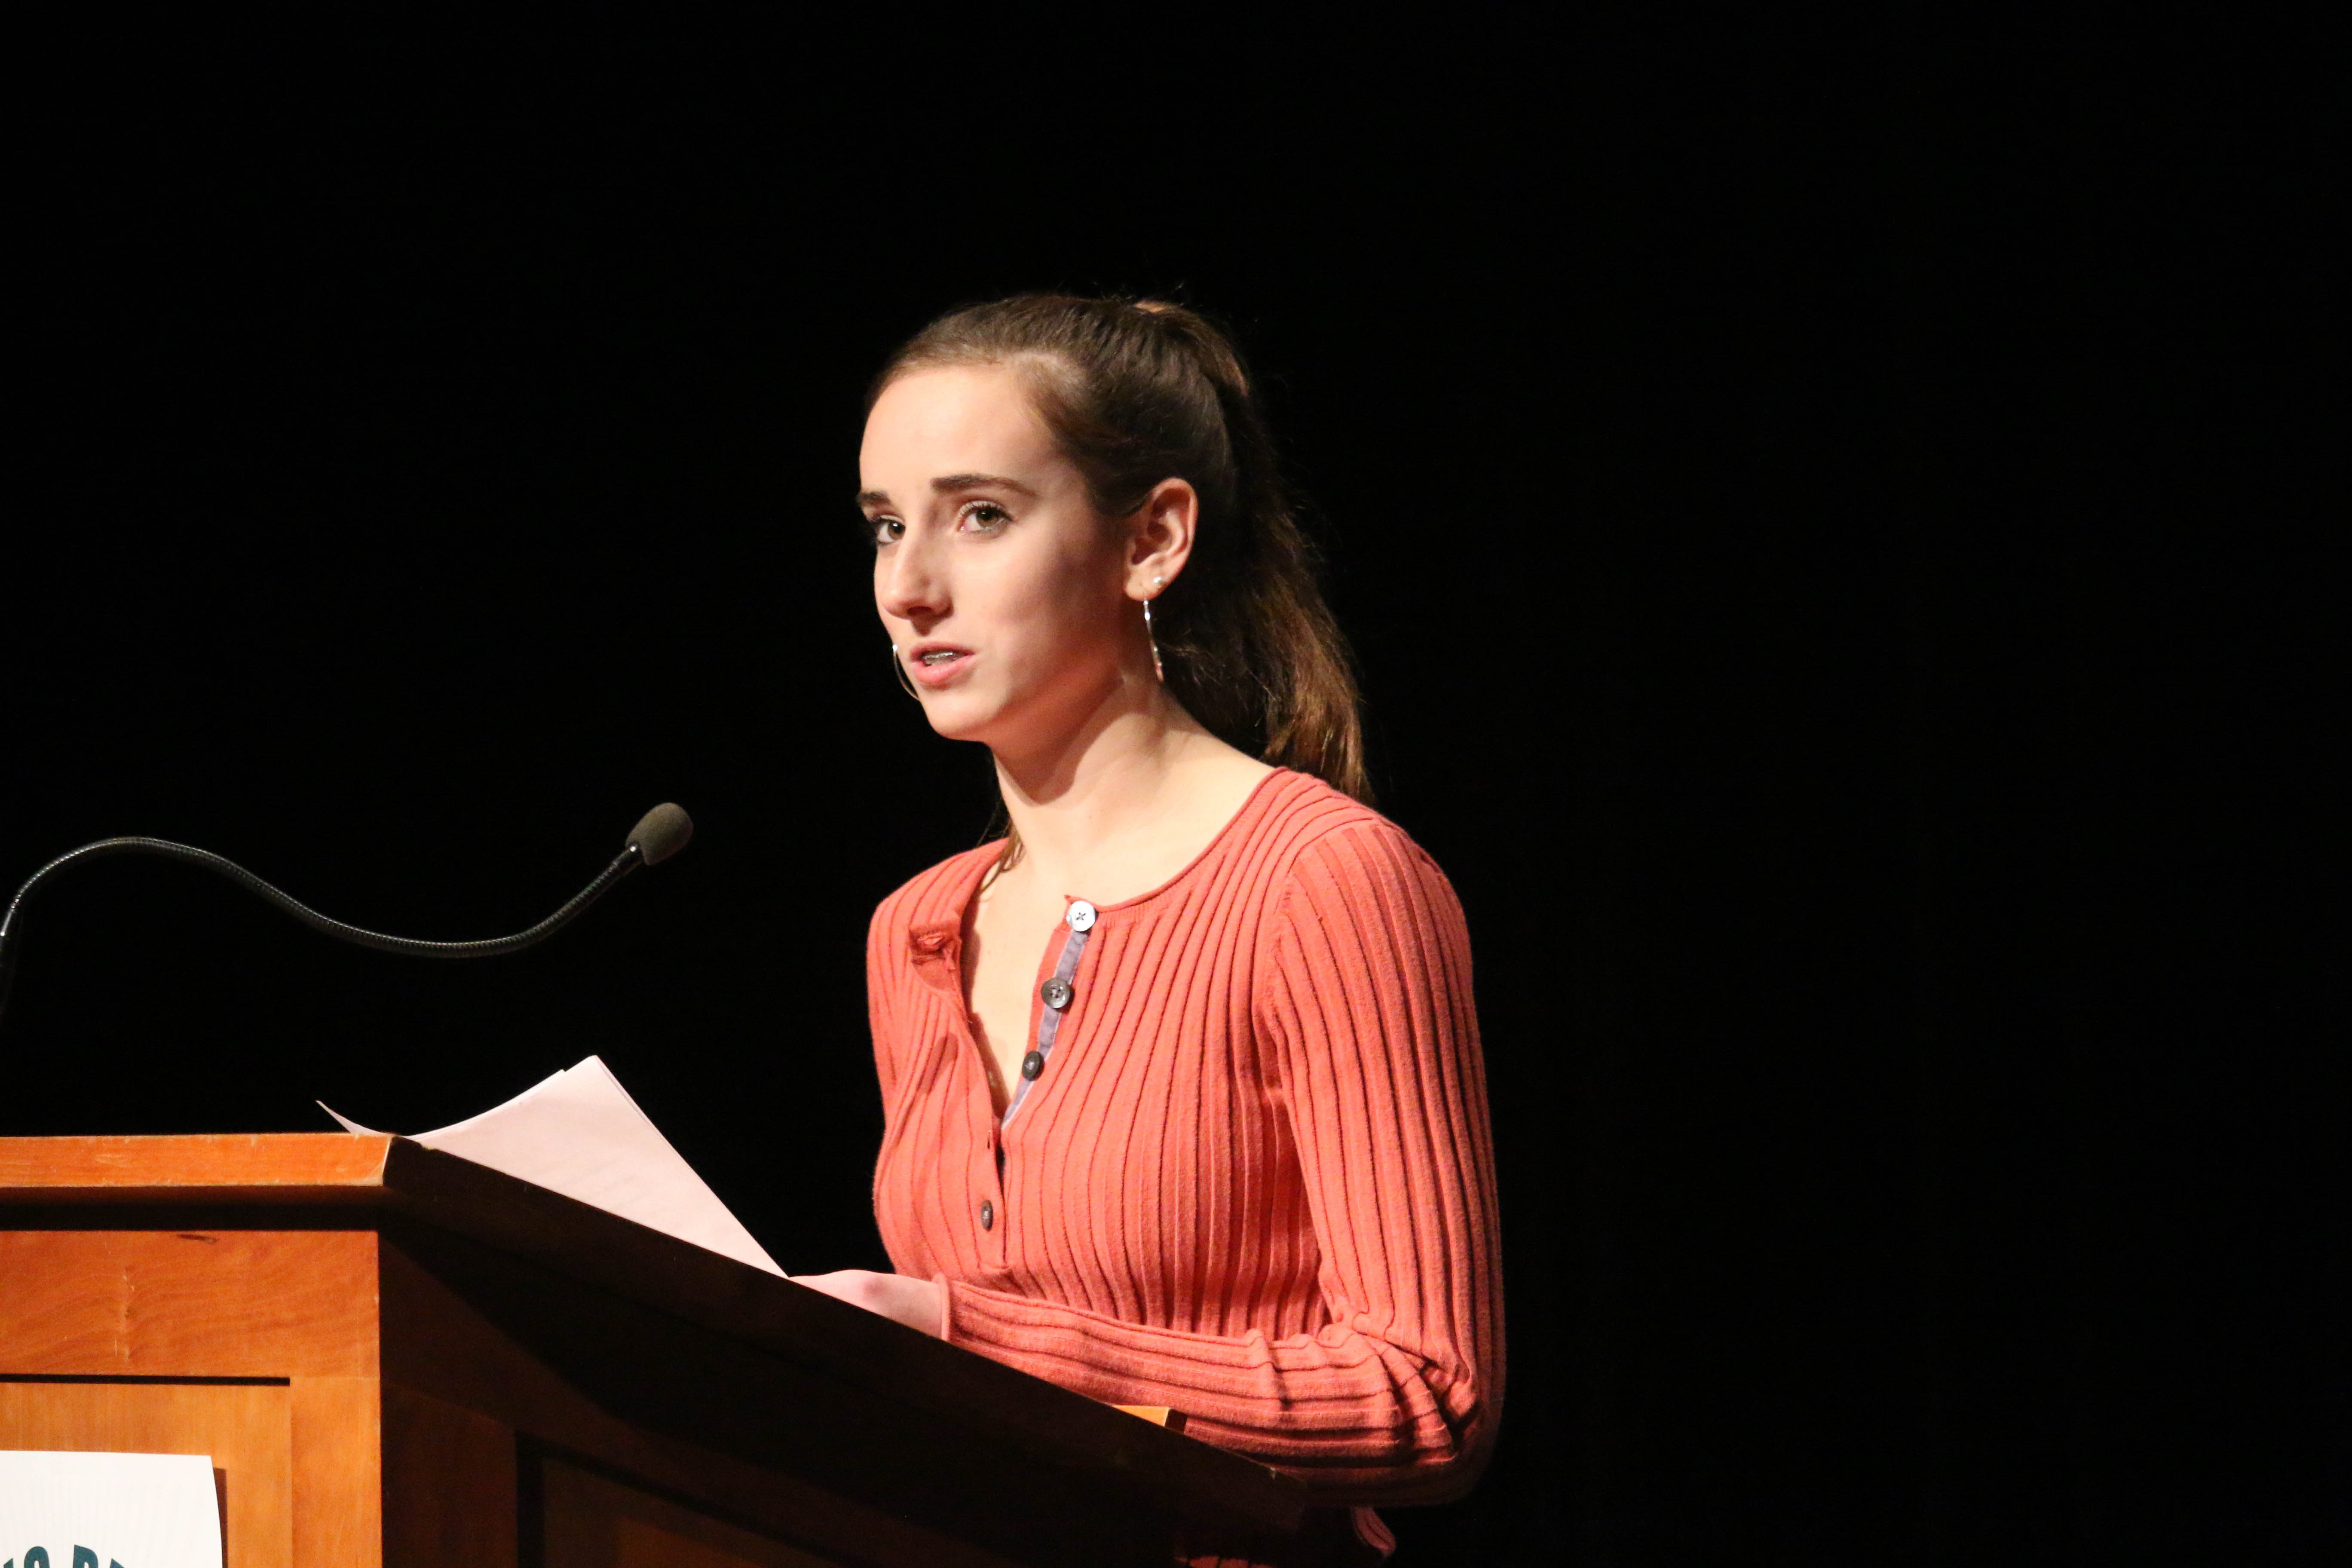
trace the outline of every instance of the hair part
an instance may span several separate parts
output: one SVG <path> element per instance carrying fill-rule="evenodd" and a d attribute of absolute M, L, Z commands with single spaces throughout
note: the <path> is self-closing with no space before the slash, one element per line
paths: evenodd
<path fill-rule="evenodd" d="M 1184 479 L 1201 497 L 1200 521 L 1186 571 L 1153 604 L 1154 628 L 1171 694 L 1212 733 L 1246 753 L 1317 777 L 1369 804 L 1360 696 L 1347 645 L 1317 582 L 1318 555 L 1297 517 L 1244 364 L 1229 336 L 1201 314 L 1169 302 L 1035 294 L 957 310 L 930 323 L 898 350 L 872 384 L 867 409 L 891 383 L 914 371 L 953 365 L 1004 364 L 1018 373 L 1059 447 L 1084 477 L 1093 506 L 1109 518 L 1131 515 L 1163 479 Z"/>

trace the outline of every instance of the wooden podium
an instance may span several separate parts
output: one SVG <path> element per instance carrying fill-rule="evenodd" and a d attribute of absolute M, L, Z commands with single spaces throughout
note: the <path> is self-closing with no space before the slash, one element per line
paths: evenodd
<path fill-rule="evenodd" d="M 394 1137 L 307 1135 L 0 1139 L 0 1447 L 211 1454 L 223 1501 L 227 1568 L 734 1568 L 738 1565 L 1167 1564 L 1180 1553 L 1223 1552 L 1286 1565 L 1357 1561 L 1352 1536 L 1286 1477 L 783 1280 L 501 1174 Z"/>

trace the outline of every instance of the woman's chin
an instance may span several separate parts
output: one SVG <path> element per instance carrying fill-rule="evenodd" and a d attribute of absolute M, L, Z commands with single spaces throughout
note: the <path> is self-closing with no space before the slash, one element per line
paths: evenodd
<path fill-rule="evenodd" d="M 923 700 L 925 714 L 935 732 L 949 740 L 983 742 L 998 712 L 998 705 L 960 686 L 927 695 Z"/>

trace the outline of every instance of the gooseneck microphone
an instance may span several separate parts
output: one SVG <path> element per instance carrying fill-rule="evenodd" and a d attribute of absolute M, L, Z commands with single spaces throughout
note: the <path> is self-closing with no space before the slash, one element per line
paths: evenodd
<path fill-rule="evenodd" d="M 47 879 L 83 861 L 126 854 L 152 855 L 198 866 L 228 879 L 316 931 L 348 942 L 382 951 L 421 957 L 473 958 L 499 956 L 530 948 L 561 931 L 638 867 L 656 865 L 686 847 L 694 830 L 688 815 L 676 804 L 663 804 L 647 812 L 631 831 L 625 848 L 593 882 L 547 918 L 517 934 L 475 941 L 442 942 L 419 940 L 368 931 L 322 915 L 230 860 L 204 849 L 154 838 L 130 837 L 103 839 L 68 851 L 40 868 L 18 889 L 0 923 L 0 1011 L 5 1011 L 16 968 L 26 900 Z"/>

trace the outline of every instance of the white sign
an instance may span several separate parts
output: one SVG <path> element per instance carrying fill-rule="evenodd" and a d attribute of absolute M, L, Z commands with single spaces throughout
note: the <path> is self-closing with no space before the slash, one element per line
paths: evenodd
<path fill-rule="evenodd" d="M 218 1502 L 211 1458 L 202 1456 L 0 1450 L 0 1568 L 222 1568 L 223 1555 Z"/>

